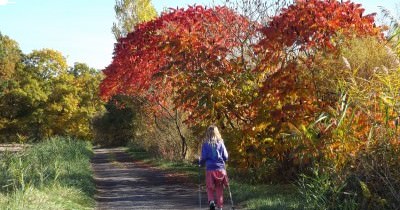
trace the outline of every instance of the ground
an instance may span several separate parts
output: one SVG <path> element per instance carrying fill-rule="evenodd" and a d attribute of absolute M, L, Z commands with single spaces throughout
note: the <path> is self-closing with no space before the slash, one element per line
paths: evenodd
<path fill-rule="evenodd" d="M 11 152 L 15 152 L 20 151 L 25 147 L 29 146 L 30 145 L 18 144 L 0 144 L 0 152 L 4 152 L 6 151 Z"/>

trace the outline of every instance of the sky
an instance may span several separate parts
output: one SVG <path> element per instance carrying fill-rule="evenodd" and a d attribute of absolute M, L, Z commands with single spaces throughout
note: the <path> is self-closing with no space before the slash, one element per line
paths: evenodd
<path fill-rule="evenodd" d="M 112 25 L 115 20 L 115 14 L 114 10 L 115 0 L 0 0 L 0 31 L 3 35 L 7 35 L 18 43 L 21 50 L 26 54 L 36 50 L 47 48 L 53 49 L 62 53 L 66 58 L 69 65 L 71 66 L 76 62 L 86 63 L 91 67 L 102 70 L 112 62 L 112 56 L 115 40 L 111 30 Z M 153 0 L 152 2 L 158 13 L 167 8 L 186 7 L 189 5 L 211 5 L 222 0 Z M 387 9 L 391 10 L 395 15 L 399 15 L 398 7 L 400 3 L 400 0 L 354 0 L 354 2 L 361 3 L 366 10 L 366 13 L 379 12 L 380 10 L 378 6 L 382 6 Z"/>

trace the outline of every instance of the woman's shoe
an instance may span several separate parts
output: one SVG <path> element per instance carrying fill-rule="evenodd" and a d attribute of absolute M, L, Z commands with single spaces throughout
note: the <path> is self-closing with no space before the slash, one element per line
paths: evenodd
<path fill-rule="evenodd" d="M 214 201 L 210 201 L 209 204 L 210 210 L 215 210 L 215 208 L 216 206 Z"/>

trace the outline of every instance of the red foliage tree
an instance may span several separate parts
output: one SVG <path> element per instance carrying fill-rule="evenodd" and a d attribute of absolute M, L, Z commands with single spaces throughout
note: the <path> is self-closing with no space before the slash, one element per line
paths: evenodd
<path fill-rule="evenodd" d="M 364 10 L 360 4 L 356 4 L 349 1 L 344 2 L 333 0 L 298 0 L 287 8 L 283 9 L 280 15 L 276 16 L 264 27 L 260 31 L 264 36 L 256 46 L 258 54 L 264 62 L 261 62 L 257 70 L 265 73 L 265 79 L 262 86 L 259 90 L 259 97 L 251 106 L 257 113 L 248 129 L 249 139 L 244 142 L 244 148 L 248 145 L 257 146 L 256 152 L 258 157 L 269 156 L 274 157 L 283 162 L 282 166 L 290 166 L 295 158 L 300 156 L 313 157 L 318 156 L 321 148 L 325 145 L 323 140 L 313 141 L 301 138 L 293 139 L 282 136 L 301 130 L 317 120 L 319 115 L 338 101 L 338 96 L 334 97 L 331 101 L 327 101 L 320 85 L 322 81 L 317 76 L 324 73 L 324 69 L 312 69 L 316 58 L 326 55 L 335 56 L 345 39 L 366 36 L 381 36 L 380 28 L 374 27 L 374 15 L 363 15 Z M 260 162 L 256 161 L 255 167 L 259 167 Z M 311 138 L 320 139 L 319 134 Z M 254 142 L 254 138 L 258 144 L 245 142 Z"/>
<path fill-rule="evenodd" d="M 381 36 L 381 29 L 374 26 L 374 14 L 363 16 L 364 9 L 359 4 L 351 3 L 350 1 L 342 2 L 334 0 L 297 0 L 294 4 L 282 10 L 281 14 L 275 17 L 264 27 L 261 30 L 264 36 L 260 41 L 256 47 L 258 52 L 264 61 L 258 68 L 258 70 L 265 72 L 266 76 L 262 88 L 260 88 L 260 94 L 259 103 L 255 103 L 255 108 L 260 107 L 269 101 L 273 107 L 278 101 L 281 103 L 290 99 L 288 104 L 283 104 L 280 113 L 271 112 L 278 118 L 272 121 L 286 121 L 289 119 L 306 119 L 305 116 L 313 116 L 309 113 L 319 112 L 315 109 L 321 105 L 317 92 L 318 88 L 315 84 L 314 78 L 303 78 L 305 75 L 298 71 L 305 68 L 300 66 L 305 63 L 308 71 L 314 71 L 310 65 L 313 61 L 315 55 L 323 53 L 336 53 L 344 39 L 365 36 Z M 286 120 L 282 120 L 283 116 Z"/>
<path fill-rule="evenodd" d="M 235 53 L 246 37 L 249 24 L 246 18 L 240 16 L 226 7 L 204 8 L 200 5 L 186 9 L 177 9 L 163 14 L 155 20 L 138 25 L 134 32 L 128 34 L 127 38 L 121 38 L 116 45 L 112 64 L 103 71 L 106 76 L 101 85 L 101 95 L 106 99 L 115 94 L 124 94 L 144 97 L 151 101 L 159 103 L 165 103 L 166 99 L 172 99 L 175 106 L 190 112 L 192 118 L 200 119 L 216 117 L 210 112 L 225 96 L 225 90 L 229 88 L 229 82 L 234 82 L 234 75 L 242 70 L 233 63 Z"/>
<path fill-rule="evenodd" d="M 292 51 L 297 53 L 300 52 L 320 50 L 326 50 L 330 51 L 334 50 L 340 40 L 337 36 L 342 35 L 346 37 L 368 35 L 377 35 L 381 34 L 381 29 L 374 26 L 374 14 L 363 15 L 365 10 L 358 4 L 348 1 L 343 2 L 335 0 L 297 0 L 295 3 L 284 9 L 280 15 L 274 17 L 261 31 L 265 37 L 258 43 L 259 52 L 265 52 L 267 58 L 275 62 L 279 61 L 282 56 L 282 51 L 288 51 L 288 48 L 292 48 Z"/>
<path fill-rule="evenodd" d="M 342 2 L 334 0 L 297 0 L 295 3 L 284 9 L 280 15 L 276 16 L 264 27 L 261 30 L 264 36 L 260 41 L 256 47 L 259 54 L 263 57 L 264 61 L 257 69 L 266 73 L 265 81 L 262 88 L 260 88 L 260 102 L 254 105 L 260 107 L 260 105 L 268 102 L 272 103 L 290 101 L 287 105 L 283 103 L 280 114 L 273 112 L 274 116 L 278 116 L 276 121 L 282 121 L 282 115 L 289 114 L 285 119 L 306 119 L 305 116 L 313 116 L 309 114 L 315 112 L 320 99 L 316 93 L 318 88 L 314 84 L 313 78 L 303 78 L 305 75 L 298 71 L 305 68 L 300 66 L 305 63 L 308 70 L 313 71 L 312 67 L 307 65 L 312 63 L 314 56 L 322 52 L 327 53 L 335 53 L 344 39 L 355 37 L 368 36 L 381 36 L 381 29 L 374 26 L 374 14 L 363 16 L 364 9 L 359 4 L 351 3 L 350 1 Z"/>

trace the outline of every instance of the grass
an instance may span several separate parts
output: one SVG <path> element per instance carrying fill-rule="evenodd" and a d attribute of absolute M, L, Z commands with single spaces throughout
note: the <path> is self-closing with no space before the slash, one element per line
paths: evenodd
<path fill-rule="evenodd" d="M 301 203 L 301 199 L 296 187 L 291 184 L 280 184 L 258 185 L 252 185 L 244 183 L 241 183 L 236 180 L 231 180 L 231 188 L 234 200 L 246 209 L 271 210 L 286 210 L 303 209 Z"/>
<path fill-rule="evenodd" d="M 281 184 L 259 185 L 253 185 L 244 183 L 237 180 L 230 179 L 230 185 L 234 204 L 239 206 L 243 209 L 272 210 L 286 210 L 303 209 L 300 195 L 295 185 L 291 184 Z M 191 163 L 182 161 L 178 162 L 168 161 L 154 158 L 145 151 L 137 148 L 129 148 L 128 153 L 133 156 L 136 160 L 140 160 L 153 166 L 164 170 L 168 172 L 177 173 L 183 173 L 196 183 L 198 182 L 199 169 L 197 163 Z M 225 198 L 226 202 L 230 202 L 227 190 L 225 190 Z M 202 173 L 202 179 L 204 178 L 204 174 Z"/>
<path fill-rule="evenodd" d="M 90 167 L 90 157 L 92 156 L 91 145 L 86 142 L 68 138 L 56 137 L 36 144 L 24 151 L 16 153 L 5 153 L 0 160 L 0 183 L 2 187 L 0 190 L 0 209 L 93 209 L 95 203 L 93 197 L 95 188 Z"/>
<path fill-rule="evenodd" d="M 128 148 L 127 152 L 136 159 L 153 166 L 172 173 L 184 173 L 190 177 L 197 177 L 198 173 L 198 168 L 196 164 L 187 162 L 188 161 L 171 161 L 155 158 L 145 151 L 144 150 L 130 147 L 131 148 Z"/>

